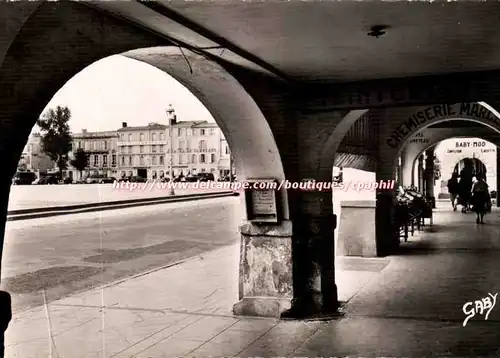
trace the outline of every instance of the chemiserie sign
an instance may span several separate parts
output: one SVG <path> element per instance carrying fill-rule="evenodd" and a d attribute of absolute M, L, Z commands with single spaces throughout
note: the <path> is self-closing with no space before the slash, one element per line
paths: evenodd
<path fill-rule="evenodd" d="M 458 103 L 460 104 L 448 105 L 447 104 L 430 106 L 424 109 L 418 111 L 397 126 L 386 139 L 386 144 L 390 147 L 395 149 L 416 129 L 429 122 L 443 120 L 455 117 L 458 118 L 469 118 L 482 120 L 490 123 L 500 129 L 500 120 L 483 106 L 477 103 Z"/>

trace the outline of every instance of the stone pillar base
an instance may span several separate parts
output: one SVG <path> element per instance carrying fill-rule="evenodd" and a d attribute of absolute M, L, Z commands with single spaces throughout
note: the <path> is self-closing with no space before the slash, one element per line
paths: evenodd
<path fill-rule="evenodd" d="M 239 302 L 234 305 L 233 309 L 234 315 L 260 316 L 267 317 L 279 317 L 282 312 L 290 308 L 290 303 L 293 297 L 292 258 L 292 222 L 285 220 L 277 225 L 260 225 L 247 223 L 240 226 L 241 239 L 239 277 Z"/>
<path fill-rule="evenodd" d="M 245 316 L 272 317 L 279 318 L 283 312 L 291 308 L 291 299 L 286 298 L 264 297 L 245 297 L 233 306 L 233 311 L 234 315 Z"/>

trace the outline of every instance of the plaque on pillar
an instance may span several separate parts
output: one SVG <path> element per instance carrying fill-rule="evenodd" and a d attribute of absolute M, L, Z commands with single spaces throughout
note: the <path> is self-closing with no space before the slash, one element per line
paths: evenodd
<path fill-rule="evenodd" d="M 280 216 L 279 204 L 277 192 L 278 184 L 275 179 L 251 179 L 247 181 L 248 184 L 245 188 L 245 197 L 247 213 L 247 219 L 252 222 L 257 223 L 279 223 L 281 219 Z"/>

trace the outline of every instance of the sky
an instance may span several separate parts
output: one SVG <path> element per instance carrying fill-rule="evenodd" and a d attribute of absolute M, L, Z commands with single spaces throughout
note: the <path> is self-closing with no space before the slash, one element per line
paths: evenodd
<path fill-rule="evenodd" d="M 98 131 L 115 130 L 121 127 L 122 122 L 127 122 L 129 126 L 139 126 L 154 122 L 166 124 L 165 110 L 169 104 L 173 105 L 179 121 L 194 120 L 204 120 L 215 122 L 212 116 L 197 98 L 185 87 L 163 71 L 142 62 L 116 55 L 98 61 L 84 69 L 67 82 L 56 94 L 48 104 L 43 112 L 58 105 L 68 106 L 72 114 L 69 124 L 72 132 L 77 133 L 84 129 L 91 131 Z M 33 131 L 37 130 L 36 126 Z"/>

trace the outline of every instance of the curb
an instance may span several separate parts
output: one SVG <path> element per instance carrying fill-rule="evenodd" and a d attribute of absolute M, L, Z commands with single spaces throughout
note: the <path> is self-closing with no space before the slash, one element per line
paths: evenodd
<path fill-rule="evenodd" d="M 180 202 L 232 196 L 239 196 L 238 192 L 229 191 L 225 192 L 196 194 L 190 194 L 175 196 L 170 196 L 151 198 L 125 200 L 119 201 L 105 202 L 53 207 L 34 209 L 30 209 L 14 210 L 7 213 L 7 221 L 14 221 L 39 218 L 65 215 L 118 209 L 142 206 L 153 205 L 175 202 Z"/>

